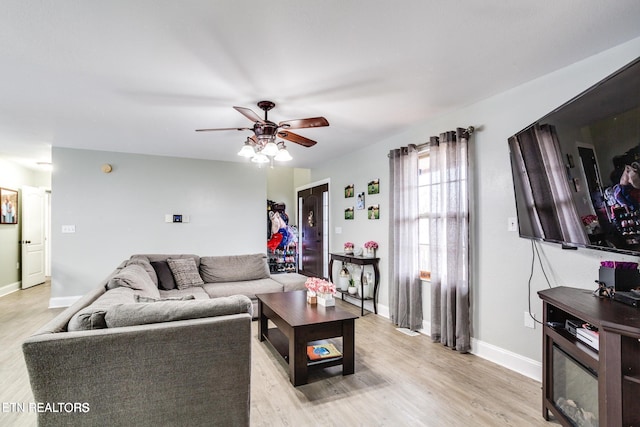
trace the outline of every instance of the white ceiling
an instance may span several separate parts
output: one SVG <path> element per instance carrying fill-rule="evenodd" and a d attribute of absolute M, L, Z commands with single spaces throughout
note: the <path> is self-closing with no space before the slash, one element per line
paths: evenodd
<path fill-rule="evenodd" d="M 0 23 L 0 155 L 24 162 L 50 159 L 50 146 L 238 161 L 236 154 L 248 133 L 238 131 L 195 133 L 196 128 L 252 126 L 249 121 L 231 106 L 245 106 L 261 114 L 255 102 L 266 98 L 277 103 L 268 118 L 274 121 L 320 116 L 328 118 L 331 127 L 295 131 L 320 143 L 310 149 L 288 143 L 296 167 L 308 167 L 365 146 L 432 117 L 488 97 L 640 36 L 640 2 L 636 0 L 545 0 L 541 1 L 473 0 L 442 1 L 252 0 L 111 0 L 105 1 L 55 0 L 2 0 Z"/>

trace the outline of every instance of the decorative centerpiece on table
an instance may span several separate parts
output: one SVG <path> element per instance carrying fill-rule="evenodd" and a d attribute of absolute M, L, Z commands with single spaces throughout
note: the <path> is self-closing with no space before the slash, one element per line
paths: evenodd
<path fill-rule="evenodd" d="M 307 289 L 307 301 L 311 304 L 317 304 L 325 306 L 335 306 L 335 301 L 334 296 L 336 292 L 336 288 L 334 284 L 326 280 L 318 278 L 311 277 L 306 280 L 305 285 Z"/>
<path fill-rule="evenodd" d="M 367 241 L 364 245 L 364 256 L 368 258 L 375 258 L 376 254 L 376 250 L 378 249 L 378 243 L 374 241 Z"/>
<path fill-rule="evenodd" d="M 344 244 L 344 250 L 345 254 L 350 255 L 352 255 L 354 252 L 354 244 L 351 242 L 347 242 L 345 243 Z"/>

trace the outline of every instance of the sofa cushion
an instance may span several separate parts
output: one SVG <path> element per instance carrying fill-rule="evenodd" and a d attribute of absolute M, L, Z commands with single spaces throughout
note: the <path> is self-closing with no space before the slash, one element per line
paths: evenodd
<path fill-rule="evenodd" d="M 272 279 L 283 285 L 283 291 L 285 292 L 299 290 L 306 290 L 305 283 L 308 277 L 297 273 L 286 273 L 282 274 L 275 274 L 271 276 Z"/>
<path fill-rule="evenodd" d="M 203 287 L 204 289 L 211 298 L 215 298 L 220 297 L 237 294 L 244 295 L 252 299 L 256 299 L 255 295 L 261 293 L 266 293 L 283 292 L 283 286 L 279 283 L 271 279 L 260 279 L 258 280 L 218 283 L 206 283 Z"/>
<path fill-rule="evenodd" d="M 187 296 L 192 296 L 196 299 L 209 299 L 210 297 L 206 291 L 203 288 L 198 286 L 181 289 L 174 289 L 169 291 L 159 290 L 161 299 L 162 298 L 180 297 Z M 227 296 L 232 294 L 228 294 Z"/>
<path fill-rule="evenodd" d="M 180 301 L 163 301 L 155 303 L 146 303 L 120 304 L 109 307 L 105 316 L 106 323 L 109 328 L 139 325 L 209 317 L 246 313 L 252 314 L 252 303 L 247 297 L 240 295 L 235 295 L 227 297 L 204 300 Z"/>
<path fill-rule="evenodd" d="M 154 284 L 158 287 L 158 278 L 156 273 L 148 258 L 144 256 L 138 255 L 133 255 L 126 263 L 126 265 L 138 265 L 144 268 L 144 269 L 148 274 Z"/>
<path fill-rule="evenodd" d="M 168 261 L 151 261 L 151 265 L 155 271 L 158 281 L 158 288 L 162 290 L 171 290 L 177 288 L 173 274 L 167 262 Z"/>
<path fill-rule="evenodd" d="M 135 302 L 135 290 L 125 287 L 119 287 L 106 292 L 99 297 L 92 303 L 86 307 L 80 310 L 70 318 L 67 328 L 69 332 L 85 330 L 98 329 L 106 328 L 105 316 L 107 308 L 114 305 L 126 303 L 131 303 Z"/>
<path fill-rule="evenodd" d="M 135 302 L 140 303 L 151 303 L 163 301 L 180 301 L 193 300 L 195 299 L 194 295 L 175 296 L 171 297 L 167 297 L 156 299 L 158 298 L 152 298 L 139 295 L 135 295 Z"/>
<path fill-rule="evenodd" d="M 175 259 L 169 258 L 167 262 L 172 272 L 178 289 L 183 289 L 194 286 L 202 286 L 204 283 L 200 275 L 195 261 L 191 258 Z"/>
<path fill-rule="evenodd" d="M 128 265 L 111 278 L 106 285 L 107 289 L 113 289 L 119 287 L 126 287 L 137 291 L 141 295 L 154 298 L 159 298 L 160 296 L 157 286 L 152 281 L 146 270 L 141 266 L 137 264 L 131 264 L 133 265 Z"/>
<path fill-rule="evenodd" d="M 269 269 L 265 254 L 250 254 L 246 255 L 216 256 L 201 257 L 200 262 L 200 273 L 203 280 L 207 283 L 212 283 L 242 281 L 250 280 L 265 279 L 270 277 Z"/>

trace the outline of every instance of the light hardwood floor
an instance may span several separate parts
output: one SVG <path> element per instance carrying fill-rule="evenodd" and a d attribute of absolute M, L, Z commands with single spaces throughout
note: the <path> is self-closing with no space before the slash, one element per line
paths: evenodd
<path fill-rule="evenodd" d="M 545 426 L 558 425 L 545 422 L 541 414 L 541 387 L 540 383 L 472 355 L 463 355 L 430 341 L 425 335 L 411 337 L 398 332 L 388 319 L 372 314 L 356 319 L 356 374 L 342 377 L 340 366 L 310 373 L 309 384 L 295 388 L 289 383 L 286 365 L 267 343 L 258 342 L 257 322 L 253 322 L 252 351 L 251 426 Z M 47 308 L 50 292 L 50 287 L 46 284 L 0 297 L 0 385 L 0 402 L 33 402 L 20 346 L 23 340 L 60 311 Z M 0 426 L 35 426 L 35 417 L 31 414 L 0 413 Z M 359 314 L 359 309 L 338 300 L 338 306 Z"/>

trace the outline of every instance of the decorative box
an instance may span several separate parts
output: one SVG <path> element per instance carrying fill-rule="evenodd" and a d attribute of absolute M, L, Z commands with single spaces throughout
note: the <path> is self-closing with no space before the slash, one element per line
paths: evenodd
<path fill-rule="evenodd" d="M 319 294 L 317 297 L 317 301 L 318 305 L 321 305 L 327 307 L 335 306 L 335 299 L 332 295 L 328 294 L 328 295 Z"/>

